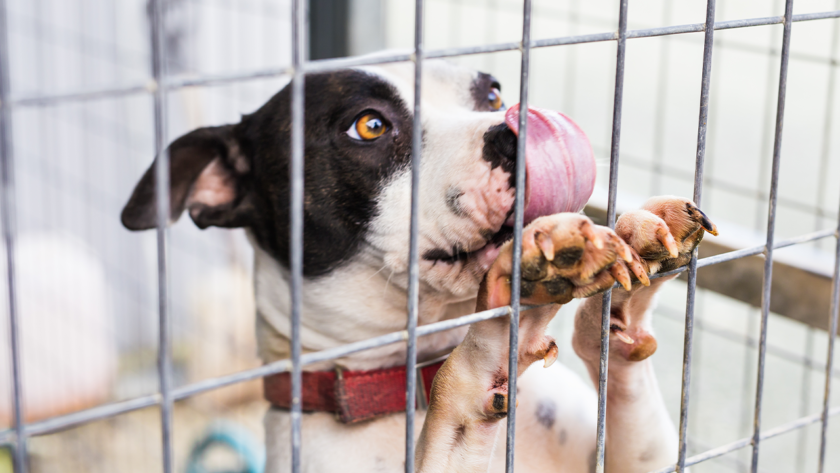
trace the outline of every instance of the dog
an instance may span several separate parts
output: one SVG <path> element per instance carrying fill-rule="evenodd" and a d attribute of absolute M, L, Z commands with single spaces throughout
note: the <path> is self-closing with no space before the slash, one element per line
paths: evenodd
<path fill-rule="evenodd" d="M 672 196 L 651 198 L 641 209 L 623 214 L 613 230 L 595 225 L 579 212 L 592 192 L 596 172 L 590 144 L 575 123 L 557 112 L 531 108 L 527 111 L 525 227 L 522 246 L 522 303 L 542 305 L 520 315 L 515 467 L 517 471 L 594 472 L 597 398 L 592 386 L 555 361 L 558 346 L 544 332 L 560 305 L 583 298 L 575 317 L 573 348 L 598 383 L 602 292 L 619 283 L 612 296 L 607 418 L 606 464 L 608 472 L 646 472 L 675 462 L 677 450 L 676 430 L 666 411 L 649 356 L 657 349 L 650 318 L 656 292 L 669 277 L 650 280 L 650 275 L 685 265 L 706 231 L 717 235 L 717 228 L 690 200 Z M 305 82 L 305 190 L 301 342 L 304 352 L 320 351 L 406 328 L 413 110 L 413 65 L 395 64 L 307 75 Z M 442 61 L 424 61 L 422 106 L 423 148 L 419 188 L 420 326 L 509 304 L 519 105 L 504 107 L 499 82 L 490 75 Z M 170 144 L 171 222 L 186 210 L 198 227 L 245 228 L 255 251 L 254 276 L 259 354 L 266 363 L 290 357 L 289 237 L 290 87 L 286 87 L 238 124 L 197 129 Z M 420 396 L 416 414 L 417 472 L 503 471 L 507 407 L 509 318 L 502 317 L 418 338 Z M 304 367 L 302 463 L 308 472 L 395 472 L 404 470 L 405 343 L 395 343 Z M 288 471 L 291 454 L 288 374 L 266 378 L 266 397 L 274 406 L 266 413 L 267 472 Z M 132 231 L 156 227 L 154 164 L 141 178 L 122 213 L 122 223 Z"/>

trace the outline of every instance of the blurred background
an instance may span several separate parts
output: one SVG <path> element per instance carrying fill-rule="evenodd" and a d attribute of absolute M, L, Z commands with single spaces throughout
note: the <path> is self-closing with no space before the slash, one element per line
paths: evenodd
<path fill-rule="evenodd" d="M 155 233 L 128 233 L 118 216 L 133 187 L 154 156 L 152 97 L 143 90 L 150 76 L 148 0 L 7 0 L 11 65 L 15 170 L 18 228 L 18 278 L 27 422 L 156 392 L 157 309 Z M 764 244 L 782 30 L 781 24 L 715 32 L 703 210 L 717 223 L 722 236 L 703 243 L 703 255 Z M 619 210 L 634 207 L 653 194 L 692 195 L 703 45 L 703 33 L 628 40 L 619 179 Z M 172 227 L 170 254 L 175 386 L 256 366 L 250 248 L 241 230 L 197 229 L 184 218 Z M 840 199 L 840 119 L 834 116 L 837 104 L 838 19 L 793 24 L 778 209 L 777 240 L 836 226 Z M 762 259 L 755 257 L 700 270 L 689 439 L 689 455 L 751 435 L 756 372 Z M 777 251 L 769 330 L 763 425 L 768 428 L 820 411 L 823 393 L 833 238 L 816 243 Z M 289 0 L 168 0 L 165 16 L 168 72 L 184 79 L 289 67 L 292 41 Z M 530 104 L 563 111 L 587 132 L 599 163 L 599 186 L 587 210 L 596 220 L 605 209 L 615 71 L 615 41 L 533 50 Z M 152 472 L 161 470 L 159 411 L 150 408 L 30 440 L 32 472 Z M 414 2 L 405 0 L 310 0 L 311 59 L 338 57 L 413 46 Z M 177 403 L 173 420 L 176 470 L 186 471 L 191 450 L 207 431 L 227 426 L 246 444 L 261 446 L 263 402 L 259 383 L 244 383 Z M 511 0 L 426 0 L 426 49 L 520 41 L 522 2 Z M 179 89 L 169 94 L 169 140 L 197 127 L 235 122 L 258 107 L 289 81 L 278 76 Z M 673 418 L 678 420 L 686 285 L 677 280 L 666 287 L 654 318 L 660 348 L 654 358 L 661 388 Z M 617 0 L 534 0 L 533 39 L 615 31 L 618 13 Z M 760 472 L 816 471 L 819 423 L 762 443 Z M 631 0 L 629 30 L 705 21 L 704 0 Z M 499 77 L 507 105 L 518 102 L 520 55 L 514 51 L 453 59 Z M 717 21 L 783 15 L 783 1 L 718 0 Z M 6 301 L 0 327 L 0 430 L 12 425 Z M 747 472 L 749 448 L 694 467 L 695 472 Z M 41 105 L 36 98 L 93 90 L 127 89 L 134 93 Z M 840 0 L 799 0 L 793 13 L 840 10 Z M 551 328 L 559 340 L 570 340 L 573 306 L 566 306 Z M 561 361 L 587 376 L 568 343 L 561 343 Z M 840 471 L 840 448 L 829 448 L 827 471 Z M 217 451 L 208 462 L 220 467 L 242 461 Z M 829 426 L 830 445 L 840 446 L 840 420 Z M 840 369 L 833 372 L 834 406 L 840 401 Z M 12 471 L 8 453 L 0 447 L 0 472 Z"/>

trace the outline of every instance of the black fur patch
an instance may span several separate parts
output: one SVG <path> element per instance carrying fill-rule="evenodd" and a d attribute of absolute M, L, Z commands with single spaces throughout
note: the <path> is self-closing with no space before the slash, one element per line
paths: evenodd
<path fill-rule="evenodd" d="M 360 71 L 340 71 L 326 74 L 307 75 L 305 86 L 305 149 L 304 274 L 311 277 L 325 274 L 350 258 L 357 251 L 369 223 L 375 215 L 375 201 L 385 181 L 397 171 L 406 168 L 410 161 L 412 136 L 412 117 L 394 86 L 377 77 Z M 255 113 L 244 117 L 238 128 L 243 153 L 254 157 L 254 177 L 265 213 L 259 220 L 265 224 L 256 233 L 258 242 L 283 264 L 289 266 L 289 229 L 290 88 L 286 87 Z M 356 141 L 345 133 L 360 114 L 373 109 L 382 116 L 389 131 L 373 141 Z"/>
<path fill-rule="evenodd" d="M 557 409 L 555 404 L 549 400 L 540 400 L 537 406 L 536 415 L 538 423 L 547 429 L 551 429 L 554 425 L 556 420 L 556 413 Z"/>
<path fill-rule="evenodd" d="M 378 77 L 361 71 L 347 70 L 329 73 L 307 75 L 305 85 L 304 276 L 313 277 L 325 274 L 348 260 L 357 252 L 369 224 L 376 212 L 375 201 L 385 182 L 395 173 L 410 166 L 412 135 L 412 116 L 395 87 Z M 237 200 L 226 207 L 189 209 L 198 226 L 247 227 L 251 229 L 259 245 L 285 266 L 289 264 L 290 202 L 290 88 L 288 85 L 254 113 L 244 116 L 238 125 L 198 129 L 175 141 L 170 149 L 172 154 L 173 218 L 182 212 L 187 191 L 206 165 L 216 157 L 221 157 L 224 165 L 236 174 Z M 361 114 L 369 110 L 380 114 L 388 129 L 385 134 L 371 141 L 354 140 L 345 132 Z M 151 197 L 136 201 L 133 196 L 123 213 L 127 228 L 140 229 L 154 226 L 155 200 Z M 153 181 L 144 177 L 137 186 L 134 195 L 151 196 Z M 154 174 L 151 168 L 146 175 Z"/>
<path fill-rule="evenodd" d="M 508 183 L 510 188 L 515 188 L 515 170 L 517 151 L 517 137 L 504 122 L 500 124 L 492 127 L 484 135 L 483 159 L 490 163 L 492 168 L 501 167 L 503 171 L 509 174 L 509 179 Z"/>
<path fill-rule="evenodd" d="M 445 198 L 447 207 L 457 216 L 461 217 L 465 216 L 465 211 L 461 206 L 459 201 L 460 197 L 464 195 L 464 191 L 456 187 L 451 187 L 447 189 Z"/>

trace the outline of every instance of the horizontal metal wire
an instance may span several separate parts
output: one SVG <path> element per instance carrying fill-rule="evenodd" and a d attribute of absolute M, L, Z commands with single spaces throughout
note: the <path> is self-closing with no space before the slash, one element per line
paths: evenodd
<path fill-rule="evenodd" d="M 709 266 L 742 258 L 762 254 L 765 252 L 765 245 L 761 245 L 744 249 L 724 253 L 717 255 L 704 258 L 698 260 L 698 268 Z M 775 242 L 773 248 L 778 249 L 819 240 L 831 236 L 837 236 L 837 231 L 833 229 L 829 230 L 824 230 L 810 233 L 788 239 Z M 660 273 L 650 276 L 650 280 L 682 273 L 687 270 L 689 266 L 685 266 L 669 271 Z M 618 287 L 617 283 L 614 287 Z"/>
<path fill-rule="evenodd" d="M 28 424 L 25 430 L 26 436 L 47 434 L 85 423 L 155 405 L 160 401 L 159 395 L 152 395 L 105 405 Z M 282 359 L 261 367 L 232 374 L 209 379 L 171 390 L 173 400 L 180 400 L 212 390 L 278 373 L 291 371 L 292 366 L 290 359 Z M 336 359 L 350 354 L 407 340 L 407 330 L 400 331 L 329 349 L 301 355 L 301 365 L 305 366 L 320 362 Z M 417 332 L 418 337 L 448 330 L 482 321 L 509 315 L 511 311 L 510 306 L 506 306 L 418 327 Z M 0 431 L 0 443 L 7 443 L 15 435 L 12 429 Z M 527 310 L 538 306 L 522 306 L 522 310 Z"/>
<path fill-rule="evenodd" d="M 8 104 L 13 107 L 43 106 L 66 102 L 111 98 L 143 93 L 153 93 L 157 85 L 151 78 L 147 83 L 122 87 L 82 91 L 33 97 L 13 97 Z M 165 83 L 167 90 L 175 90 L 186 87 L 227 84 L 249 80 L 277 78 L 290 75 L 294 72 L 290 67 L 264 69 L 239 73 L 212 75 L 188 78 L 174 78 Z M 309 61 L 304 67 L 306 73 L 323 72 L 353 67 L 399 62 L 411 61 L 413 54 L 408 52 Z M 522 42 L 508 42 L 486 45 L 440 49 L 426 52 L 424 58 L 440 58 L 519 50 Z M 618 40 L 616 31 L 595 34 L 579 35 L 537 40 L 531 41 L 531 48 L 537 48 Z M 704 23 L 691 24 L 633 30 L 627 32 L 628 39 L 673 35 L 704 32 Z M 720 30 L 780 24 L 784 22 L 784 16 L 769 17 L 715 22 L 715 30 Z M 793 15 L 793 22 L 840 18 L 840 10 Z"/>
<path fill-rule="evenodd" d="M 706 323 L 698 319 L 695 323 L 696 328 L 705 333 L 711 334 L 729 341 L 735 342 L 746 347 L 754 348 L 758 346 L 758 339 L 736 331 L 716 326 Z M 825 362 L 819 361 L 813 358 L 799 354 L 781 347 L 767 343 L 767 353 L 771 354 L 781 359 L 798 364 L 816 371 L 823 371 L 827 368 Z M 685 312 L 670 308 L 657 307 L 656 311 L 659 316 L 663 316 L 676 322 L 682 322 L 684 318 Z M 832 377 L 840 380 L 840 370 L 832 369 Z"/>
<path fill-rule="evenodd" d="M 159 395 L 149 395 L 126 401 L 122 401 L 51 418 L 25 425 L 25 436 L 34 436 L 47 434 L 108 417 L 156 405 L 161 401 Z M 192 396 L 231 385 L 291 370 L 292 365 L 290 359 L 283 359 L 260 367 L 223 376 L 208 379 L 171 390 L 173 400 L 182 400 Z M 380 336 L 316 352 L 308 353 L 301 356 L 301 362 L 303 366 L 339 358 L 355 353 L 407 340 L 408 334 L 405 329 Z M 440 332 L 482 321 L 509 315 L 511 310 L 510 305 L 418 327 L 417 332 L 418 337 Z M 760 254 L 764 251 L 764 245 L 725 253 L 697 260 L 699 268 Z M 778 249 L 809 242 L 836 235 L 836 230 L 823 230 L 776 242 L 774 248 Z M 8 443 L 14 436 L 14 431 L 9 429 L 0 432 L 0 443 Z M 671 271 L 652 275 L 651 279 L 677 274 L 685 271 L 688 267 L 682 267 Z M 523 306 L 521 310 L 528 310 L 537 306 Z"/>
<path fill-rule="evenodd" d="M 748 446 L 752 445 L 752 437 L 747 437 L 718 447 L 688 458 L 686 461 L 686 466 L 690 466 L 715 458 L 722 456 Z M 762 441 L 799 429 L 818 422 L 822 419 L 822 413 L 818 413 L 792 421 L 761 433 L 759 437 Z M 650 473 L 671 473 L 675 472 L 675 466 L 671 466 L 656 471 Z M 830 410 L 828 415 L 831 417 L 840 414 L 840 405 Z"/>

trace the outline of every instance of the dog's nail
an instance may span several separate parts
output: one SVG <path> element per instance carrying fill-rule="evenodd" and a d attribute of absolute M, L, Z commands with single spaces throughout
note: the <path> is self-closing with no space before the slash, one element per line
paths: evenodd
<path fill-rule="evenodd" d="M 624 261 L 628 263 L 632 263 L 633 261 L 633 256 L 629 246 L 628 245 L 623 243 L 621 246 L 622 250 L 621 251 L 621 256 Z"/>
<path fill-rule="evenodd" d="M 698 207 L 696 210 L 701 216 L 700 220 L 700 224 L 703 229 L 714 236 L 718 236 L 718 231 L 715 224 L 708 218 L 704 212 L 703 213 Z"/>
<path fill-rule="evenodd" d="M 544 368 L 550 367 L 556 360 L 559 354 L 559 350 L 555 342 L 551 341 L 548 349 L 544 358 Z"/>
<path fill-rule="evenodd" d="M 599 250 L 603 249 L 604 245 L 603 239 L 597 233 L 593 225 L 587 220 L 583 222 L 580 228 L 581 234 L 595 246 Z"/>
<path fill-rule="evenodd" d="M 672 258 L 678 257 L 679 253 L 678 248 L 676 242 L 674 238 L 671 234 L 669 229 L 665 225 L 661 225 L 656 229 L 656 234 L 661 243 L 665 246 L 669 253 Z"/>
<path fill-rule="evenodd" d="M 635 340 L 626 334 L 624 331 L 620 330 L 616 330 L 612 332 L 615 334 L 618 339 L 627 344 L 632 345 L 635 343 Z"/>
<path fill-rule="evenodd" d="M 640 261 L 634 261 L 631 265 L 633 272 L 642 284 L 646 287 L 650 287 L 650 280 L 645 269 Z"/>
<path fill-rule="evenodd" d="M 541 232 L 537 232 L 534 236 L 536 242 L 538 246 L 544 255 L 547 261 L 553 261 L 555 252 L 553 241 L 550 236 L 546 234 Z"/>
<path fill-rule="evenodd" d="M 610 268 L 611 273 L 616 280 L 625 290 L 630 291 L 632 286 L 629 273 L 624 265 L 618 262 Z"/>

